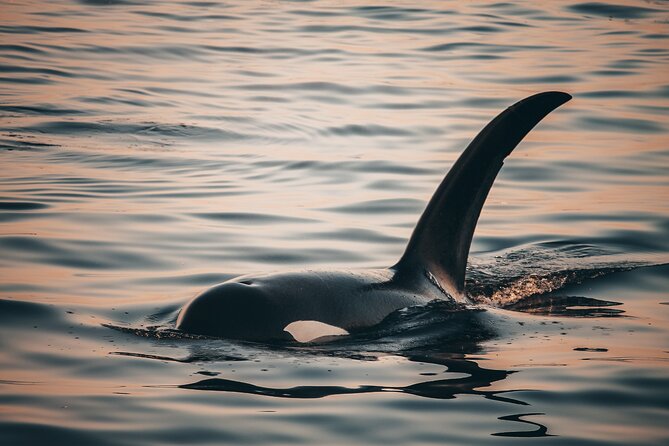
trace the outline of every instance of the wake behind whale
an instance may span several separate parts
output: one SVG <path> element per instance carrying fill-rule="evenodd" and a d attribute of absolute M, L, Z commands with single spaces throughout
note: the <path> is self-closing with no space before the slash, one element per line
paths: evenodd
<path fill-rule="evenodd" d="M 483 204 L 504 160 L 531 129 L 553 110 L 572 98 L 564 92 L 544 92 L 523 99 L 499 114 L 477 135 L 452 167 L 437 189 L 421 217 L 399 262 L 387 269 L 369 270 L 304 271 L 277 274 L 241 276 L 217 285 L 198 296 L 181 309 L 176 328 L 187 333 L 254 341 L 293 340 L 296 336 L 291 329 L 304 321 L 334 328 L 329 334 L 352 333 L 376 326 L 396 310 L 441 300 L 460 305 L 469 304 L 465 291 L 465 271 L 472 238 Z"/>

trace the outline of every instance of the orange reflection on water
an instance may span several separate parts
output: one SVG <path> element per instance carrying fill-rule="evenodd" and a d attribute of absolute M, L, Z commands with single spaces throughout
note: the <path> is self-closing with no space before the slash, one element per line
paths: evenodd
<path fill-rule="evenodd" d="M 400 356 L 369 362 L 308 355 L 296 357 L 241 346 L 231 352 L 253 359 L 237 363 L 216 357 L 226 343 L 143 337 L 101 326 L 107 322 L 138 328 L 167 320 L 180 304 L 210 285 L 238 274 L 300 268 L 385 267 L 396 262 L 427 200 L 462 149 L 497 112 L 522 97 L 541 90 L 565 90 L 575 99 L 546 119 L 507 160 L 480 218 L 472 256 L 502 256 L 551 243 L 596 249 L 629 261 L 666 262 L 667 173 L 666 13 L 623 19 L 573 10 L 578 4 L 542 1 L 530 4 L 392 3 L 407 8 L 384 16 L 362 1 L 300 4 L 292 2 L 242 2 L 238 4 L 158 3 L 95 6 L 80 2 L 2 3 L 1 140 L 10 150 L 1 150 L 0 299 L 53 304 L 16 310 L 1 328 L 2 417 L 28 425 L 66 426 L 85 432 L 178 432 L 164 420 L 187 420 L 192 431 L 215 432 L 224 424 L 243 427 L 263 416 L 249 431 L 276 429 L 295 443 L 343 439 L 319 436 L 356 429 L 318 429 L 318 420 L 356 418 L 368 426 L 387 420 L 407 423 L 426 440 L 471 439 L 472 432 L 490 434 L 498 417 L 524 409 L 482 399 L 480 392 L 506 391 L 545 415 L 545 423 L 560 436 L 577 431 L 596 442 L 662 439 L 649 414 L 661 411 L 656 400 L 623 408 L 614 422 L 602 420 L 602 405 L 589 399 L 588 389 L 643 398 L 646 387 L 626 375 L 666 375 L 667 327 L 666 282 L 641 270 L 570 288 L 569 293 L 624 303 L 624 317 L 574 318 L 509 313 L 497 336 L 482 342 L 480 353 L 457 357 L 497 372 L 520 371 L 466 392 L 439 396 L 457 397 L 447 405 L 411 393 L 404 387 L 469 376 L 436 364 L 419 364 Z M 380 391 L 363 396 L 336 394 L 307 402 L 240 393 L 216 395 L 176 387 L 204 378 L 202 371 L 261 388 L 378 386 Z M 577 403 L 546 402 L 519 388 L 572 398 Z M 620 0 L 615 5 L 661 9 L 663 5 Z M 159 359 L 191 355 L 203 359 L 189 363 Z M 312 437 L 298 437 L 309 419 Z M 455 433 L 444 438 L 445 426 Z"/>

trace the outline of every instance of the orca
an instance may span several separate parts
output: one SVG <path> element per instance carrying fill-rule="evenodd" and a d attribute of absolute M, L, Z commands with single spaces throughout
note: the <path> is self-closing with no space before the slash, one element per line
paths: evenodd
<path fill-rule="evenodd" d="M 304 340 L 290 328 L 312 323 L 325 330 L 320 332 L 325 335 L 343 335 L 375 326 L 395 311 L 408 307 L 425 304 L 438 299 L 464 304 L 469 304 L 465 291 L 465 271 L 472 238 L 481 210 L 491 187 L 506 158 L 531 129 L 553 110 L 572 98 L 565 92 L 549 91 L 530 96 L 507 108 L 483 128 L 455 162 L 437 189 L 419 220 L 400 260 L 391 268 L 370 270 L 309 270 L 261 275 L 244 275 L 214 286 L 193 299 L 181 309 L 176 322 L 177 329 L 187 333 L 247 341 L 266 342 Z"/>

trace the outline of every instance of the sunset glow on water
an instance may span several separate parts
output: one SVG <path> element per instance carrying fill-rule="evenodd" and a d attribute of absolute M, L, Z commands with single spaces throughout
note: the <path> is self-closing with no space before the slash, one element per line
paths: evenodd
<path fill-rule="evenodd" d="M 669 440 L 669 267 L 669 5 L 663 1 L 574 2 L 420 2 L 304 1 L 163 2 L 66 0 L 0 3 L 0 444 L 489 444 L 656 445 Z M 508 158 L 485 204 L 472 243 L 467 286 L 483 323 L 433 308 L 413 308 L 396 315 L 375 332 L 330 343 L 281 346 L 188 337 L 173 330 L 179 307 L 208 287 L 239 275 L 291 270 L 388 267 L 397 262 L 423 209 L 446 172 L 477 132 L 499 112 L 524 97 L 547 90 L 568 91 L 574 98 L 542 121 Z"/>

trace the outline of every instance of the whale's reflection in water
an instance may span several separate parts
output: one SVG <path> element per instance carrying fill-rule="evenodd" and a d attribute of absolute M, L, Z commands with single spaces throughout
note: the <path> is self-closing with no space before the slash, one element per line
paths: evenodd
<path fill-rule="evenodd" d="M 212 378 L 178 386 L 181 388 L 199 390 L 234 392 L 284 398 L 298 398 L 302 399 L 321 398 L 329 396 L 385 392 L 397 392 L 430 398 L 441 399 L 451 399 L 458 395 L 479 395 L 489 399 L 523 405 L 527 404 L 519 400 L 500 396 L 509 391 L 487 391 L 478 389 L 490 386 L 493 382 L 505 379 L 512 371 L 496 370 L 482 368 L 474 361 L 456 357 L 448 359 L 444 358 L 439 362 L 448 367 L 448 372 L 455 373 L 463 373 L 469 375 L 463 378 L 443 379 L 420 382 L 406 386 L 359 385 L 355 387 L 333 386 L 298 386 L 287 388 L 275 388 L 259 386 L 243 382 L 220 378 Z M 422 358 L 408 358 L 420 362 L 427 362 Z"/>
<path fill-rule="evenodd" d="M 494 436 L 509 437 L 516 437 L 525 438 L 554 436 L 547 433 L 547 427 L 539 423 L 522 419 L 522 417 L 545 415 L 542 413 L 524 413 L 513 415 L 503 416 L 498 418 L 499 420 L 508 421 L 513 421 L 530 425 L 536 426 L 536 429 L 532 431 L 524 431 L 502 432 L 490 434 Z"/>
<path fill-rule="evenodd" d="M 408 356 L 409 360 L 421 363 L 441 364 L 448 368 L 447 374 L 452 374 L 457 377 L 423 381 L 404 386 L 391 386 L 363 384 L 354 387 L 325 385 L 303 385 L 291 387 L 278 387 L 260 386 L 245 382 L 221 378 L 209 378 L 178 386 L 179 388 L 192 390 L 237 393 L 270 397 L 296 399 L 314 399 L 340 395 L 352 395 L 389 392 L 406 394 L 420 397 L 438 399 L 453 399 L 460 395 L 476 395 L 490 400 L 524 406 L 529 404 L 519 399 L 505 395 L 517 390 L 500 390 L 496 391 L 486 390 L 492 383 L 506 379 L 513 371 L 489 369 L 480 366 L 476 361 L 466 358 L 464 354 L 445 354 L 426 356 Z M 515 437 L 534 437 L 549 436 L 547 427 L 535 421 L 527 421 L 520 417 L 543 415 L 542 413 L 519 413 L 498 417 L 503 421 L 513 421 L 536 426 L 536 430 L 526 431 L 513 431 L 493 433 L 494 436 Z"/>

